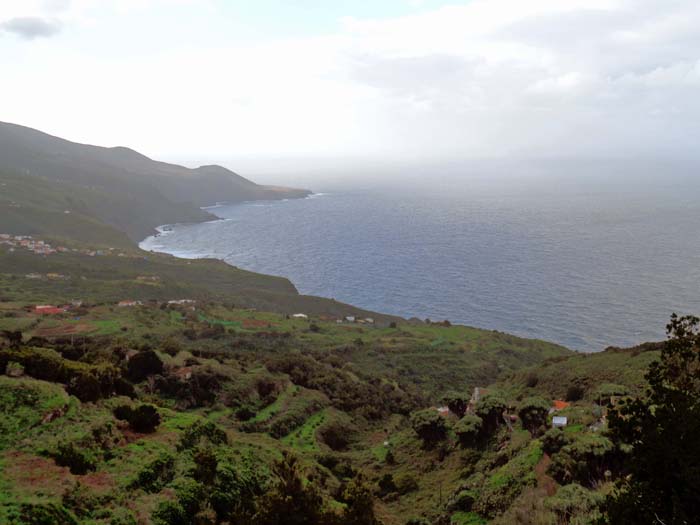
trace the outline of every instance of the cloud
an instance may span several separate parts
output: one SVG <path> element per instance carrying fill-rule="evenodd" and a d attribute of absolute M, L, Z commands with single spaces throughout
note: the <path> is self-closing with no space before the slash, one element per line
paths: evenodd
<path fill-rule="evenodd" d="M 64 26 L 75 23 L 75 48 L 32 49 L 16 74 L 8 74 L 0 89 L 13 106 L 1 109 L 10 117 L 69 137 L 107 144 L 130 144 L 157 156 L 175 151 L 213 158 L 235 151 L 259 156 L 299 154 L 400 159 L 521 155 L 698 155 L 694 138 L 700 134 L 700 3 L 693 0 L 475 0 L 428 11 L 407 9 L 407 16 L 385 19 L 344 18 L 335 33 L 279 39 L 236 40 L 234 30 L 210 40 L 188 21 L 202 15 L 201 3 L 182 0 L 177 16 L 170 1 L 73 0 L 53 3 L 67 12 L 34 11 L 30 14 L 51 21 L 56 15 Z M 92 40 L 80 41 L 81 16 L 89 16 L 92 39 L 104 28 L 127 27 L 136 15 L 148 30 L 144 34 L 130 33 L 129 45 L 115 46 L 111 39 L 103 56 Z M 0 21 L 21 15 L 3 12 L 0 5 Z M 51 95 L 40 88 L 51 81 Z"/>
<path fill-rule="evenodd" d="M 0 23 L 0 31 L 12 33 L 23 38 L 31 40 L 37 38 L 46 37 L 50 37 L 60 32 L 61 26 L 59 22 L 39 17 L 16 17 Z"/>

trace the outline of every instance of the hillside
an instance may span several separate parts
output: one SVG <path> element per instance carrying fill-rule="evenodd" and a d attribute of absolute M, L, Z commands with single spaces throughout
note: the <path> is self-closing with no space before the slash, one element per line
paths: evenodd
<path fill-rule="evenodd" d="M 233 202 L 304 197 L 310 193 L 305 190 L 260 186 L 221 166 L 205 166 L 195 169 L 156 161 L 125 147 L 107 148 L 70 142 L 26 127 L 0 122 L 0 156 L 4 177 L 27 176 L 44 179 L 58 185 L 60 194 L 77 193 L 74 203 L 66 209 L 77 211 L 124 232 L 134 241 L 139 241 L 152 233 L 157 226 L 170 223 L 209 220 L 214 217 L 198 208 L 218 202 Z"/>
<path fill-rule="evenodd" d="M 0 426 L 0 522 L 34 523 L 41 517 L 58 524 L 219 523 L 231 519 L 257 525 L 276 523 L 266 512 L 311 513 L 321 517 L 298 523 L 384 525 L 593 523 L 615 478 L 624 475 L 626 450 L 607 433 L 607 414 L 619 395 L 641 393 L 648 364 L 659 356 L 659 344 L 580 355 L 548 343 L 465 327 L 400 321 L 388 326 L 330 319 L 326 316 L 299 318 L 245 309 L 215 301 L 175 303 L 151 301 L 129 306 L 88 302 L 51 313 L 36 312 L 31 301 L 0 299 L 0 373 L 0 405 L 5 415 Z M 292 494 L 306 503 L 280 512 L 277 499 Z M 550 430 L 552 415 L 568 417 L 567 428 Z M 349 520 L 362 501 L 363 522 Z M 546 414 L 556 399 L 558 413 Z"/>
<path fill-rule="evenodd" d="M 448 388 L 467 390 L 495 379 L 500 372 L 570 353 L 559 346 L 470 328 L 400 322 L 389 326 L 328 319 L 327 315 L 296 319 L 208 301 L 184 303 L 149 302 L 132 306 L 86 303 L 47 315 L 15 296 L 0 299 L 0 331 L 5 330 L 8 338 L 0 341 L 0 405 L 5 415 L 0 426 L 0 522 L 33 523 L 42 518 L 51 523 L 189 523 L 187 500 L 189 490 L 212 492 L 212 497 L 201 495 L 197 512 L 209 511 L 214 523 L 233 512 L 241 523 L 275 523 L 252 520 L 263 493 L 272 492 L 284 452 L 299 460 L 295 475 L 315 480 L 323 511 L 340 518 L 354 506 L 344 491 L 354 482 L 373 495 L 384 460 L 383 436 L 393 432 L 401 444 L 410 412 L 438 401 L 441 393 Z M 128 410 L 148 410 L 155 406 L 157 425 L 135 423 Z M 397 504 L 376 499 L 376 511 L 387 525 L 404 522 L 389 518 Z M 206 482 L 195 469 L 206 453 L 212 455 L 212 479 Z M 427 508 L 403 506 L 397 516 Z M 13 286 L 11 279 L 0 283 L 0 290 Z M 250 496 L 240 495 L 239 490 L 251 490 Z M 425 374 L 416 373 L 430 362 Z"/>

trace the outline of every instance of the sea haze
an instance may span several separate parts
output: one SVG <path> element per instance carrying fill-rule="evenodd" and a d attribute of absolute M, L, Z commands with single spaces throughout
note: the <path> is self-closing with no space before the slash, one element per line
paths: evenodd
<path fill-rule="evenodd" d="M 504 178 L 493 181 L 475 178 L 448 178 L 400 186 L 333 189 L 306 199 L 218 206 L 208 209 L 224 220 L 200 224 L 171 226 L 164 234 L 144 240 L 141 247 L 185 257 L 215 257 L 249 270 L 288 277 L 302 293 L 329 297 L 380 312 L 455 322 L 553 341 L 577 350 L 598 351 L 610 345 L 621 346 L 664 338 L 664 326 L 671 313 L 700 313 L 700 186 L 693 176 L 612 177 L 603 173 L 589 176 Z"/>

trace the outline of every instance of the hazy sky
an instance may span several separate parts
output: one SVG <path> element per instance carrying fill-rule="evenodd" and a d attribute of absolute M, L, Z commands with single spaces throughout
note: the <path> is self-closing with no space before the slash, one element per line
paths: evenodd
<path fill-rule="evenodd" d="M 283 156 L 406 159 L 464 158 L 489 156 L 628 155 L 697 155 L 700 132 L 700 1 L 696 0 L 125 0 L 0 0 L 0 120 L 26 124 L 73 140 L 108 145 L 127 145 L 155 157 L 204 159 Z"/>

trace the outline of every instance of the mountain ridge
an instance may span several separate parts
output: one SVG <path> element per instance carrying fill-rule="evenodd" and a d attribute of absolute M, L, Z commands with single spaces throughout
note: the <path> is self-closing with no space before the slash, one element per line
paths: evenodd
<path fill-rule="evenodd" d="M 199 208 L 219 202 L 240 202 L 254 200 L 273 200 L 305 197 L 312 193 L 307 190 L 259 185 L 222 166 L 208 165 L 193 169 L 152 159 L 137 151 L 124 146 L 108 147 L 77 143 L 17 124 L 0 122 L 0 154 L 4 169 L 18 174 L 44 178 L 54 182 L 67 183 L 108 192 L 121 209 L 119 214 L 107 214 L 98 203 L 88 207 L 94 217 L 126 233 L 135 243 L 153 233 L 156 227 L 168 223 L 211 220 L 215 217 Z M 129 215 L 130 221 L 123 220 Z"/>

